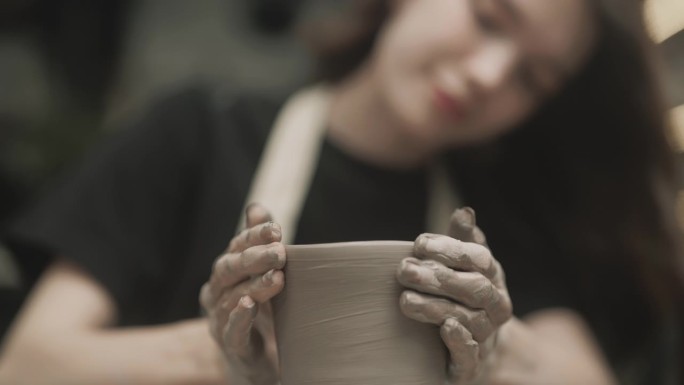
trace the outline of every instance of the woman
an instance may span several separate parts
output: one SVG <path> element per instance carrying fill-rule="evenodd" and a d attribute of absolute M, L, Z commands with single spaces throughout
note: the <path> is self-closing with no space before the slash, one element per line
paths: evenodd
<path fill-rule="evenodd" d="M 521 260 L 545 252 L 556 254 L 553 264 L 563 263 L 568 270 L 580 267 L 569 258 L 583 258 L 585 264 L 596 268 L 584 281 L 607 308 L 617 303 L 609 288 L 600 286 L 599 274 L 611 273 L 611 283 L 629 281 L 638 266 L 654 298 L 676 298 L 670 293 L 657 292 L 653 276 L 670 277 L 672 288 L 682 288 L 673 269 L 670 274 L 645 261 L 646 254 L 673 262 L 674 248 L 667 216 L 652 216 L 663 209 L 652 178 L 668 179 L 668 150 L 661 134 L 655 132 L 661 125 L 662 108 L 656 107 L 656 94 L 646 78 L 647 69 L 636 41 L 629 41 L 638 25 L 621 25 L 595 6 L 573 2 L 539 5 L 502 1 L 482 1 L 469 4 L 392 2 L 389 10 L 391 17 L 373 44 L 374 26 L 350 48 L 374 48 L 368 59 L 347 47 L 340 52 L 323 52 L 332 65 L 329 75 L 339 81 L 329 119 L 328 139 L 366 162 L 397 168 L 425 164 L 437 154 L 459 146 L 459 153 L 446 155 L 454 162 L 454 180 L 466 198 L 479 208 L 494 248 L 518 253 Z M 493 350 L 489 345 L 500 324 L 501 334 L 518 336 L 501 342 L 499 349 L 505 351 L 491 369 L 493 382 L 525 378 L 521 383 L 548 383 L 564 377 L 575 383 L 608 383 L 610 379 L 592 345 L 590 335 L 572 312 L 537 311 L 529 322 L 505 322 L 510 311 L 501 269 L 491 274 L 489 283 L 478 287 L 460 275 L 430 263 L 415 260 L 403 262 L 397 278 L 412 290 L 457 300 L 451 307 L 428 295 L 407 291 L 402 298 L 402 309 L 411 318 L 440 325 L 453 359 L 451 379 L 454 383 L 466 383 L 479 375 Z M 279 271 L 286 258 L 281 247 L 264 248 L 264 267 L 249 274 L 270 272 L 266 281 L 255 280 L 235 286 L 250 275 L 226 268 L 254 255 L 258 249 L 242 250 L 245 243 L 239 235 L 221 260 L 201 296 L 213 322 L 213 333 L 235 362 L 245 360 L 251 318 L 257 314 L 252 297 L 263 303 L 281 290 L 285 279 Z M 435 251 L 459 256 L 464 246 L 446 237 L 422 236 L 416 240 L 416 256 L 445 262 Z M 269 223 L 253 229 L 251 241 L 259 244 L 258 234 L 265 234 L 267 243 L 280 240 L 280 229 Z M 535 332 L 548 329 L 572 336 L 573 341 L 536 341 Z M 485 309 L 488 317 L 480 324 L 471 320 L 477 313 L 461 317 L 465 322 L 452 321 L 464 312 L 459 304 L 471 304 L 471 310 Z M 549 274 L 549 261 L 539 260 L 536 273 L 521 271 L 518 277 Z M 609 74 L 614 61 L 637 60 L 620 73 Z M 537 353 L 527 355 L 531 375 L 510 360 L 523 358 L 530 349 Z M 497 306 L 473 300 L 473 292 L 484 292 Z M 632 114 L 601 101 L 644 109 Z M 551 300 L 587 301 L 566 293 Z M 628 10 L 621 21 L 634 24 L 639 19 Z M 516 130 L 515 126 L 539 106 L 544 107 Z M 429 283 L 435 280 L 452 290 L 435 290 Z M 265 370 L 256 361 L 246 366 L 263 374 Z M 606 319 L 594 308 L 586 316 Z M 597 303 L 573 303 L 578 308 L 601 305 Z M 382 2 L 375 2 L 377 16 L 383 14 Z M 427 310 L 439 303 L 442 315 Z M 277 252 L 281 259 L 268 259 L 268 251 Z M 521 194 L 516 187 L 522 183 L 530 189 Z M 606 348 L 630 345 L 605 342 Z M 575 344 L 577 351 L 557 351 Z M 637 100 L 646 94 L 652 98 L 648 103 Z M 556 90 L 568 81 L 565 91 L 558 95 Z M 427 238 L 439 245 L 425 248 Z M 619 315 L 613 316 L 616 326 L 621 324 Z M 494 137 L 496 144 L 481 145 Z M 431 20 L 430 27 L 417 20 Z M 531 312 L 528 303 L 522 314 Z M 546 40 L 539 35 L 549 30 Z M 575 362 L 582 370 L 566 363 Z M 594 19 L 595 24 L 579 22 Z M 471 217 L 463 211 L 457 216 Z M 476 353 L 486 347 L 487 354 Z"/>
<path fill-rule="evenodd" d="M 366 27 L 338 34 L 350 39 L 318 48 L 329 79 L 334 80 L 326 136 L 296 229 L 295 243 L 375 239 L 413 239 L 425 229 L 428 195 L 426 166 L 438 160 L 444 164 L 464 201 L 478 210 L 478 224 L 486 231 L 490 254 L 470 209 L 456 211 L 450 236 L 420 235 L 416 240 L 416 258 L 401 263 L 397 277 L 407 288 L 400 305 L 407 316 L 439 325 L 452 362 L 444 377 L 451 383 L 614 383 L 615 376 L 604 354 L 616 368 L 641 354 L 646 355 L 661 321 L 673 316 L 682 292 L 672 212 L 672 171 L 654 79 L 650 75 L 636 2 L 585 1 L 447 0 L 410 1 L 367 1 Z M 103 150 L 82 174 L 16 227 L 17 245 L 41 245 L 60 257 L 41 280 L 6 345 L 0 375 L 40 383 L 116 383 L 123 378 L 131 383 L 219 383 L 220 366 L 202 320 L 177 322 L 192 317 L 197 290 L 239 216 L 277 109 L 227 93 L 211 94 L 192 89 L 159 105 L 116 143 Z M 219 257 L 201 297 L 212 333 L 227 356 L 232 383 L 273 383 L 276 379 L 267 319 L 268 300 L 284 286 L 282 232 L 294 231 L 268 222 L 265 208 L 252 205 L 247 213 L 248 229 L 232 241 L 226 254 Z M 464 275 L 472 278 L 473 287 L 460 286 Z M 435 279 L 451 290 L 434 290 Z"/>

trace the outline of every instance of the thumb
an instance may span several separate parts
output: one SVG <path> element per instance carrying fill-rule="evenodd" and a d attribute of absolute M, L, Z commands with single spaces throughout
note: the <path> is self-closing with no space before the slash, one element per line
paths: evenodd
<path fill-rule="evenodd" d="M 251 203 L 245 208 L 246 214 L 245 216 L 246 220 L 246 227 L 250 228 L 262 223 L 272 221 L 272 217 L 269 211 L 262 204 L 258 203 Z"/>
<path fill-rule="evenodd" d="M 463 242 L 469 242 L 487 246 L 485 235 L 476 224 L 476 215 L 474 210 L 470 207 L 463 207 L 454 211 L 451 217 L 448 231 L 448 235 Z"/>

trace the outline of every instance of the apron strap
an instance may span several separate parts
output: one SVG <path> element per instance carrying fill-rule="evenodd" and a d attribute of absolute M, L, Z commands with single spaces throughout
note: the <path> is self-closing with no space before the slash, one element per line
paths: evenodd
<path fill-rule="evenodd" d="M 280 224 L 283 232 L 281 241 L 287 245 L 293 241 L 301 210 L 309 188 L 317 163 L 322 141 L 324 137 L 330 94 L 325 86 L 317 86 L 297 92 L 288 100 L 278 116 L 269 137 L 254 178 L 237 229 L 245 228 L 245 209 L 248 204 L 257 202 L 265 206 L 271 213 L 274 220 Z"/>
<path fill-rule="evenodd" d="M 325 136 L 327 119 L 331 96 L 329 89 L 325 86 L 319 85 L 298 92 L 289 99 L 277 117 L 258 166 L 242 211 L 242 215 L 238 224 L 238 231 L 245 227 L 245 209 L 251 203 L 256 202 L 260 203 L 270 210 L 274 220 L 280 224 L 283 231 L 282 242 L 289 245 L 294 239 L 299 217 L 318 163 L 319 152 Z M 457 199 L 442 167 L 433 167 L 431 174 L 431 182 L 427 216 L 428 232 L 443 233 L 447 230 L 451 214 L 457 206 Z"/>

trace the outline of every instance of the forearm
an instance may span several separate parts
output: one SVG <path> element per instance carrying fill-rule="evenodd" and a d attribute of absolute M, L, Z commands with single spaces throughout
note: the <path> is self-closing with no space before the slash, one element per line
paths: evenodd
<path fill-rule="evenodd" d="M 220 383 L 220 365 L 209 365 L 207 355 L 215 352 L 200 351 L 196 346 L 212 346 L 212 343 L 199 344 L 197 339 L 209 338 L 206 323 L 202 321 L 190 321 L 165 326 L 140 328 L 100 330 L 72 332 L 47 336 L 19 336 L 14 342 L 10 341 L 0 361 L 0 384 L 63 385 L 109 384 L 154 385 L 158 384 L 199 385 Z M 220 356 L 216 350 L 216 360 L 220 360 Z"/>
<path fill-rule="evenodd" d="M 500 346 L 501 350 L 489 381 L 489 385 L 514 385 L 583 384 L 612 385 L 616 383 L 610 369 L 588 329 L 579 317 L 569 311 L 559 310 L 550 310 L 538 313 L 524 321 L 512 320 L 501 329 Z"/>

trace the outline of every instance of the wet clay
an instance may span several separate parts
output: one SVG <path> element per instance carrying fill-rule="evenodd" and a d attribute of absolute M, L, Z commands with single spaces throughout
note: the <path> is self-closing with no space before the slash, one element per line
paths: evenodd
<path fill-rule="evenodd" d="M 375 241 L 330 244 L 286 246 L 287 262 L 285 269 L 286 282 L 284 291 L 273 300 L 275 325 L 280 360 L 282 385 L 389 385 L 440 385 L 444 383 L 447 355 L 436 326 L 421 323 L 407 318 L 399 311 L 399 297 L 402 290 L 394 275 L 401 259 L 412 256 L 413 242 Z"/>

